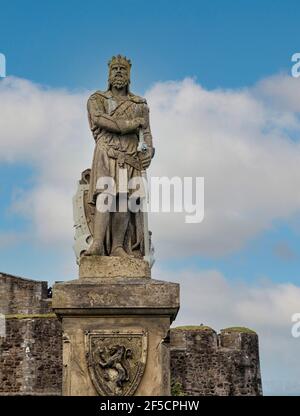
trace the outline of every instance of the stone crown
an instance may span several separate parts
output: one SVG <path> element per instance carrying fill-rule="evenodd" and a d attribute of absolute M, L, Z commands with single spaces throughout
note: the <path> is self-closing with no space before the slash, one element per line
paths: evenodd
<path fill-rule="evenodd" d="M 110 68 L 115 64 L 119 64 L 124 65 L 129 71 L 131 68 L 131 63 L 130 59 L 126 59 L 128 58 L 119 54 L 120 55 L 114 56 L 112 57 L 108 63 L 109 68 Z"/>

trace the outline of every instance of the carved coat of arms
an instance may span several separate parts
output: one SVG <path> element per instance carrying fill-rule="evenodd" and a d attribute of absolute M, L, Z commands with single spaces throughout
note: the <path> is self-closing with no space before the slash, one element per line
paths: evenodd
<path fill-rule="evenodd" d="M 104 396 L 122 396 L 133 395 L 140 382 L 144 372 L 147 356 L 147 345 L 148 339 L 147 332 L 141 329 L 137 330 L 123 330 L 117 331 L 107 330 L 103 330 L 87 332 L 85 340 L 87 361 L 91 379 L 95 388 L 99 395 Z"/>

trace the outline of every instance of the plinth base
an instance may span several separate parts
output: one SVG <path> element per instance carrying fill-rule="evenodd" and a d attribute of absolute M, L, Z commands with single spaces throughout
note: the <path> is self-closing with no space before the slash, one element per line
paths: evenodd
<path fill-rule="evenodd" d="M 63 395 L 83 396 L 106 395 L 154 395 L 158 396 L 170 394 L 170 370 L 168 336 L 170 324 L 175 318 L 179 308 L 179 284 L 141 278 L 86 278 L 68 282 L 55 284 L 53 291 L 53 310 L 62 319 L 63 335 Z"/>
<path fill-rule="evenodd" d="M 141 259 L 130 257 L 125 257 L 123 258 L 111 256 L 84 256 L 80 259 L 79 272 L 79 278 L 121 278 L 119 277 L 127 278 L 151 278 L 151 273 L 149 263 Z"/>

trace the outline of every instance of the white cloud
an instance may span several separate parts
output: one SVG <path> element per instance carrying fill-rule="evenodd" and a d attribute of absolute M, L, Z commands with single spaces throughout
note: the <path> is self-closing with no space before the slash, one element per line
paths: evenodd
<path fill-rule="evenodd" d="M 289 112 L 300 112 L 300 101 L 299 103 L 300 86 L 299 79 L 294 78 L 290 76 L 286 76 L 282 74 L 276 74 L 265 79 L 258 83 L 253 92 L 257 91 L 258 97 L 261 97 L 274 107 L 283 112 L 283 115 L 285 115 Z"/>
<path fill-rule="evenodd" d="M 29 218 L 33 224 L 31 237 L 39 242 L 63 245 L 72 241 L 72 196 L 76 188 L 76 182 L 80 176 L 80 172 L 90 165 L 93 151 L 93 140 L 89 132 L 85 108 L 87 93 L 73 93 L 63 90 L 53 90 L 44 88 L 25 80 L 14 78 L 7 78 L 0 82 L 0 161 L 12 163 L 24 163 L 32 165 L 36 169 L 34 186 L 29 190 L 24 191 L 14 203 L 13 209 Z"/>
<path fill-rule="evenodd" d="M 158 252 L 167 255 L 189 254 L 222 255 L 239 249 L 249 240 L 272 226 L 274 219 L 286 219 L 300 210 L 300 196 L 295 190 L 300 186 L 300 148 L 299 142 L 292 141 L 289 135 L 291 129 L 299 134 L 300 124 L 296 114 L 289 110 L 278 109 L 279 95 L 277 79 L 267 80 L 252 89 L 207 91 L 190 78 L 180 82 L 160 83 L 153 87 L 147 94 L 151 109 L 153 132 L 158 155 L 152 166 L 153 175 L 205 176 L 205 214 L 204 221 L 196 226 L 185 224 L 183 217 L 164 215 L 164 227 L 160 226 L 163 217 L 155 214 L 151 217 L 154 236 L 158 243 Z M 265 83 L 269 85 L 267 90 L 272 91 L 271 84 L 278 89 L 272 105 L 266 97 Z M 283 78 L 282 87 L 294 81 Z M 283 90 L 282 95 L 289 96 Z"/>
<path fill-rule="evenodd" d="M 158 83 L 146 93 L 150 105 L 152 128 L 157 152 L 150 172 L 156 176 L 205 176 L 205 220 L 199 224 L 186 224 L 182 214 L 152 214 L 150 220 L 158 257 L 198 254 L 209 255 L 223 255 L 239 249 L 249 240 L 272 226 L 274 220 L 291 218 L 300 209 L 300 198 L 295 189 L 300 189 L 300 143 L 290 139 L 289 132 L 299 133 L 300 125 L 296 112 L 298 95 L 294 78 L 278 76 L 263 81 L 251 89 L 235 90 L 206 90 L 190 78 L 180 82 Z M 0 82 L 0 161 L 31 163 L 36 169 L 35 186 L 15 204 L 32 221 L 35 237 L 40 241 L 56 244 L 69 244 L 72 240 L 72 214 L 71 197 L 75 191 L 80 172 L 91 164 L 93 148 L 93 140 L 89 131 L 85 109 L 88 92 L 72 93 L 65 90 L 47 89 L 28 81 L 15 78 L 7 78 Z"/>

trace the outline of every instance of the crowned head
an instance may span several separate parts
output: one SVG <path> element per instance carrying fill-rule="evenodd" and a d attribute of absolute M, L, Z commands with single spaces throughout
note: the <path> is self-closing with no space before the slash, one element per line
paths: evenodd
<path fill-rule="evenodd" d="M 127 91 L 130 83 L 130 77 L 131 61 L 124 56 L 118 55 L 112 57 L 108 63 L 109 69 L 109 89 L 112 85 L 117 88 L 122 88 L 127 87 Z"/>

